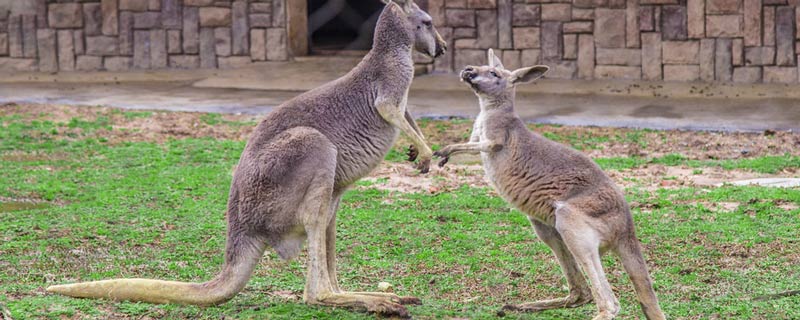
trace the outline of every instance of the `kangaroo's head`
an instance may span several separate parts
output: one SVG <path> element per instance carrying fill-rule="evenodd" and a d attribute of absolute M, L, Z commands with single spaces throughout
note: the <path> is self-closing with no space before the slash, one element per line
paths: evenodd
<path fill-rule="evenodd" d="M 406 27 L 413 30 L 414 42 L 414 49 L 424 54 L 435 58 L 444 54 L 447 49 L 446 43 L 433 25 L 431 16 L 420 8 L 413 0 L 381 0 L 389 6 L 398 5 L 407 19 Z"/>
<path fill-rule="evenodd" d="M 549 69 L 547 66 L 541 65 L 526 67 L 511 71 L 504 68 L 500 59 L 495 56 L 493 50 L 489 48 L 488 53 L 488 65 L 482 66 L 466 66 L 464 70 L 460 73 L 461 80 L 470 86 L 475 94 L 482 98 L 487 98 L 493 100 L 513 98 L 514 91 L 517 84 L 528 83 L 533 81 L 543 76 Z"/>

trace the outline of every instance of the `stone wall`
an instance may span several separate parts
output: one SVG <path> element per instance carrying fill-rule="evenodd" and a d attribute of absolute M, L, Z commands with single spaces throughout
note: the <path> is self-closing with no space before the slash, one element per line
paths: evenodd
<path fill-rule="evenodd" d="M 243 66 L 255 61 L 288 60 L 285 0 L 237 1 L 193 0 L 45 0 L 0 0 L 0 70 L 53 72 L 58 71 L 74 71 L 180 68 L 226 68 Z"/>
<path fill-rule="evenodd" d="M 431 70 L 452 71 L 465 65 L 485 63 L 485 48 L 498 48 L 508 69 L 523 65 L 546 64 L 552 68 L 549 77 L 562 78 L 599 79 L 610 78 L 679 81 L 764 82 L 797 83 L 800 36 L 796 26 L 800 23 L 800 9 L 797 0 L 427 0 L 428 9 L 442 34 L 450 43 L 451 51 L 431 66 Z"/>
<path fill-rule="evenodd" d="M 434 63 L 417 58 L 430 71 L 456 71 L 465 65 L 485 63 L 485 48 L 495 48 L 509 68 L 525 65 L 546 64 L 552 68 L 549 77 L 556 78 L 598 79 L 610 78 L 678 81 L 763 82 L 798 83 L 800 0 L 416 0 L 420 5 L 427 8 L 451 49 Z M 305 0 L 0 0 L 0 71 L 43 71 L 156 69 L 167 68 L 225 68 L 246 66 L 252 62 L 289 59 L 293 48 L 302 53 L 305 42 Z"/>

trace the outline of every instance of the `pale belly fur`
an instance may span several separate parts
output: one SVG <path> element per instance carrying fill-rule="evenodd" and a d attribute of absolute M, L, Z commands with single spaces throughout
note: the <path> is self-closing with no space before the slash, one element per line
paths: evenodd
<path fill-rule="evenodd" d="M 495 168 L 503 164 L 497 162 L 502 160 L 497 159 L 487 152 L 480 152 L 481 159 L 486 179 L 494 190 L 507 202 L 517 209 L 527 215 L 529 219 L 538 220 L 548 224 L 552 224 L 554 219 L 553 212 L 553 207 L 546 203 L 540 203 L 540 205 L 532 207 L 525 207 L 520 203 L 513 201 L 514 197 L 507 192 L 504 183 L 508 183 L 508 181 L 500 181 L 497 175 Z M 477 118 L 472 132 L 477 133 L 480 142 L 488 141 L 486 134 L 485 125 L 483 122 L 484 118 L 482 112 Z M 525 195 L 515 197 L 519 200 L 526 199 Z"/>
<path fill-rule="evenodd" d="M 484 170 L 485 178 L 496 191 L 503 193 L 498 186 L 495 174 L 494 166 L 490 154 L 486 152 L 481 152 L 480 155 Z M 473 142 L 483 142 L 488 141 L 488 139 L 485 128 L 485 113 L 481 112 L 477 117 L 473 127 L 473 136 L 478 138 Z M 505 198 L 507 196 L 500 194 Z"/>

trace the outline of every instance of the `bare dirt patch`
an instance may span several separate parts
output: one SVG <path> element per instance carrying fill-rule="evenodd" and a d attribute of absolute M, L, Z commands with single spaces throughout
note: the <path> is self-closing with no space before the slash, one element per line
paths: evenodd
<path fill-rule="evenodd" d="M 745 179 L 780 177 L 784 177 L 787 175 L 771 175 L 758 173 L 745 170 L 728 170 L 718 167 L 703 167 L 702 169 L 692 168 L 685 166 L 667 166 L 659 164 L 650 164 L 636 168 L 618 171 L 607 171 L 607 174 L 613 178 L 622 187 L 643 186 L 648 190 L 654 190 L 660 188 L 701 187 L 713 187 L 722 183 Z"/>
<path fill-rule="evenodd" d="M 60 152 L 52 153 L 32 153 L 14 150 L 3 153 L 0 157 L 0 160 L 14 162 L 20 162 L 43 161 L 49 161 L 66 160 L 71 156 L 67 153 Z"/>
<path fill-rule="evenodd" d="M 0 107 L 0 116 L 17 115 L 24 121 L 50 121 L 62 125 L 58 132 L 60 136 L 68 136 L 72 134 L 79 134 L 85 138 L 103 138 L 113 144 L 125 141 L 131 141 L 136 142 L 143 141 L 160 143 L 170 139 L 197 138 L 205 137 L 219 139 L 246 140 L 256 125 L 244 125 L 253 122 L 259 118 L 249 115 L 211 115 L 202 113 L 154 111 L 140 110 L 134 111 L 105 107 L 71 106 L 44 104 L 24 104 L 8 103 Z M 70 128 L 68 124 L 74 119 L 89 122 L 102 121 L 103 127 L 89 133 L 79 128 Z"/>
<path fill-rule="evenodd" d="M 486 187 L 488 184 L 484 177 L 483 170 L 480 165 L 461 165 L 447 166 L 443 168 L 432 168 L 428 174 L 421 174 L 409 163 L 396 163 L 384 162 L 381 166 L 372 172 L 369 176 L 363 179 L 370 185 L 362 188 L 374 188 L 382 190 L 395 191 L 406 193 L 434 193 L 445 192 L 465 186 L 476 187 Z"/>
<path fill-rule="evenodd" d="M 679 154 L 688 159 L 738 159 L 773 155 L 800 154 L 800 134 L 786 131 L 769 131 L 758 133 L 687 131 L 670 130 L 662 131 L 651 130 L 645 131 L 621 128 L 532 125 L 532 130 L 546 136 L 560 138 L 560 142 L 574 145 L 591 157 L 659 157 L 670 154 Z M 209 121 L 209 114 L 188 112 L 144 111 L 123 110 L 107 107 L 70 106 L 50 104 L 24 104 L 8 103 L 0 107 L 0 116 L 17 115 L 27 122 L 35 120 L 67 123 L 75 118 L 94 122 L 100 117 L 105 117 L 112 130 L 96 130 L 95 135 L 102 135 L 111 142 L 126 141 L 159 141 L 195 137 L 206 137 L 223 139 L 246 140 L 261 117 L 246 115 L 213 115 L 214 121 Z M 460 120 L 456 121 L 419 121 L 429 143 L 443 145 L 466 141 L 472 129 L 472 121 Z M 150 112 L 148 116 L 130 117 L 129 112 Z M 410 142 L 402 136 L 398 144 L 407 146 Z"/>
<path fill-rule="evenodd" d="M 421 174 L 408 163 L 398 163 L 384 162 L 367 177 L 362 179 L 368 183 L 358 188 L 364 189 L 368 188 L 405 193 L 429 193 L 433 194 L 453 190 L 464 186 L 489 188 L 490 184 L 486 179 L 481 165 L 471 164 L 467 165 L 449 164 L 445 168 L 432 167 L 428 174 Z M 648 191 L 659 189 L 674 189 L 686 187 L 698 187 L 711 188 L 725 182 L 744 179 L 772 177 L 777 177 L 781 175 L 768 175 L 742 170 L 727 170 L 717 167 L 706 167 L 700 170 L 683 166 L 675 167 L 670 167 L 658 164 L 651 164 L 643 167 L 618 171 L 610 170 L 605 172 L 621 187 L 626 188 L 636 187 Z"/>
<path fill-rule="evenodd" d="M 248 138 L 260 117 L 248 115 L 217 115 L 189 112 L 140 111 L 123 110 L 107 107 L 69 106 L 50 104 L 24 104 L 8 103 L 0 107 L 0 116 L 18 115 L 23 121 L 49 121 L 62 124 L 57 135 L 66 138 L 77 133 L 82 137 L 102 138 L 113 144 L 129 141 L 143 141 L 160 143 L 171 139 L 198 138 L 203 137 L 243 141 Z M 532 125 L 532 130 L 549 137 L 558 138 L 561 142 L 579 146 L 590 157 L 658 157 L 670 154 L 679 154 L 688 159 L 737 159 L 773 155 L 800 154 L 800 134 L 789 132 L 737 133 L 682 131 L 646 131 L 618 128 Z M 449 164 L 444 168 L 433 168 L 429 174 L 421 175 L 408 163 L 384 163 L 365 180 L 371 187 L 393 191 L 434 193 L 443 192 L 464 186 L 489 187 L 479 164 Z M 633 169 L 620 171 L 609 171 L 609 175 L 622 187 L 641 186 L 652 189 L 691 186 L 709 187 L 727 181 L 778 176 L 759 174 L 744 170 L 726 170 L 715 167 L 708 167 L 698 170 L 683 166 L 670 167 L 654 163 Z M 430 144 L 446 145 L 466 141 L 472 129 L 472 121 L 459 120 L 455 121 L 419 121 Z M 70 128 L 67 124 L 74 119 L 85 121 L 103 121 L 104 125 L 90 132 L 84 132 L 79 128 Z M 0 155 L 6 161 L 34 159 L 40 155 L 11 151 Z M 397 145 L 410 145 L 402 135 Z M 59 157 L 48 153 L 47 157 Z"/>
<path fill-rule="evenodd" d="M 624 128 L 530 125 L 531 130 L 548 137 L 563 137 L 559 142 L 570 144 L 579 148 L 590 157 L 660 157 L 671 154 L 679 154 L 688 159 L 706 160 L 711 159 L 738 159 L 771 155 L 800 154 L 800 134 L 787 131 L 769 131 L 757 133 L 749 132 L 715 132 L 703 131 L 651 130 L 644 131 Z M 472 129 L 472 121 L 458 121 L 451 123 L 430 122 L 422 126 L 428 140 L 432 143 L 443 145 L 466 142 Z M 410 141 L 400 138 L 404 145 Z"/>

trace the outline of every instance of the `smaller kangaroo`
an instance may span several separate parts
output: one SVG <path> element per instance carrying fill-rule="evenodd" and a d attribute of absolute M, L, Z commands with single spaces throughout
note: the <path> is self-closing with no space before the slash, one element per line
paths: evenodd
<path fill-rule="evenodd" d="M 449 145 L 433 154 L 442 158 L 439 165 L 444 166 L 451 155 L 459 153 L 480 153 L 487 178 L 502 197 L 528 216 L 536 233 L 553 251 L 568 282 L 569 292 L 568 297 L 504 306 L 504 310 L 529 312 L 557 308 L 581 306 L 595 300 L 598 310 L 597 319 L 613 319 L 621 309 L 604 273 L 600 258 L 604 252 L 611 250 L 617 254 L 631 279 L 643 310 L 648 319 L 666 319 L 659 306 L 635 232 L 631 214 L 623 194 L 609 177 L 589 158 L 575 150 L 547 139 L 536 133 L 530 131 L 514 111 L 515 88 L 517 84 L 530 82 L 544 75 L 550 69 L 545 66 L 533 66 L 512 71 L 506 70 L 490 48 L 488 52 L 489 66 L 468 66 L 460 73 L 461 80 L 470 86 L 479 99 L 481 111 L 475 122 L 469 143 Z M 581 271 L 589 278 L 588 284 Z"/>

